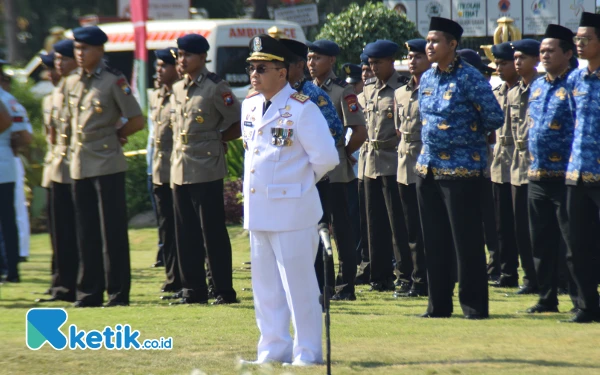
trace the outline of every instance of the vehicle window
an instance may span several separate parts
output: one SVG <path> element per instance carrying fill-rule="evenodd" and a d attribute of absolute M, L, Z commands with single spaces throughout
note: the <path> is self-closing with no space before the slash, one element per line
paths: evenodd
<path fill-rule="evenodd" d="M 248 65 L 246 61 L 249 55 L 249 49 L 246 47 L 219 47 L 217 50 L 215 63 L 216 69 L 216 74 L 224 79 L 233 87 L 241 87 L 250 84 L 249 77 L 245 71 L 245 67 Z"/>

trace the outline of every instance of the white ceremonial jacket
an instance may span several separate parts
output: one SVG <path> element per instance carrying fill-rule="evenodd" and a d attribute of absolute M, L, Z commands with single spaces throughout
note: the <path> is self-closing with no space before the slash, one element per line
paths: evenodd
<path fill-rule="evenodd" d="M 298 93 L 288 84 L 271 99 L 271 105 L 262 117 L 264 98 L 262 94 L 256 93 L 249 96 L 242 104 L 242 133 L 246 150 L 243 191 L 244 197 L 244 229 L 256 231 L 290 231 L 304 229 L 317 224 L 323 214 L 319 197 L 316 187 L 316 182 L 339 163 L 339 156 L 325 119 L 318 108 L 307 96 Z"/>

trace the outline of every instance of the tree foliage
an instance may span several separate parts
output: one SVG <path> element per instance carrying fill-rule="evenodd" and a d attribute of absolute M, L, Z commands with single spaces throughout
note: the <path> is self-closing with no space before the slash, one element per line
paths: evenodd
<path fill-rule="evenodd" d="M 400 47 L 398 57 L 408 53 L 404 44 L 407 40 L 420 37 L 415 25 L 412 21 L 392 10 L 386 8 L 382 3 L 367 3 L 361 7 L 357 4 L 352 4 L 344 11 L 338 14 L 331 14 L 327 15 L 327 21 L 315 39 L 326 39 L 334 41 L 339 45 L 341 50 L 338 61 L 358 62 L 363 49 L 365 45 L 378 39 L 387 39 L 398 43 Z"/>

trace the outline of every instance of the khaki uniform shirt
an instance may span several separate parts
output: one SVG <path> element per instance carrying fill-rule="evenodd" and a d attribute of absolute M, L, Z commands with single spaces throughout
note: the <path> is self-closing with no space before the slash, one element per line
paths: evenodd
<path fill-rule="evenodd" d="M 397 89 L 394 94 L 395 100 L 395 125 L 402 135 L 398 149 L 398 158 L 397 181 L 405 185 L 416 183 L 417 177 L 415 170 L 416 163 L 422 147 L 421 136 L 421 132 L 422 126 L 420 116 L 418 98 L 418 93 L 419 87 L 415 86 L 414 77 L 408 84 Z"/>
<path fill-rule="evenodd" d="M 507 97 L 509 89 L 507 83 L 505 82 L 493 90 L 494 94 L 500 105 L 504 113 L 504 123 L 502 127 L 496 130 L 496 143 L 493 154 L 493 159 L 490 168 L 490 173 L 492 182 L 497 183 L 508 183 L 511 181 L 510 174 L 510 170 L 515 146 L 511 130 L 511 126 L 508 114 L 509 107 L 507 103 Z"/>
<path fill-rule="evenodd" d="M 92 74 L 88 74 L 81 70 L 68 78 L 65 87 L 71 116 L 72 132 L 71 142 L 72 148 L 72 157 L 70 167 L 71 177 L 76 180 L 123 172 L 127 169 L 127 165 L 115 126 L 121 117 L 131 118 L 142 115 L 141 109 L 130 88 L 126 78 L 121 72 L 107 66 L 102 61 Z"/>
<path fill-rule="evenodd" d="M 64 90 L 68 77 L 61 79 L 53 94 L 52 105 L 51 126 L 55 129 L 56 135 L 56 144 L 54 145 L 50 176 L 53 182 L 65 184 L 72 184 L 72 179 L 70 173 L 70 165 L 72 156 L 71 145 L 71 141 L 72 127 L 68 100 L 65 98 Z"/>
<path fill-rule="evenodd" d="M 150 101 L 151 106 L 149 115 L 150 115 L 154 129 L 154 152 L 152 156 L 152 182 L 157 185 L 168 184 L 170 181 L 171 157 L 173 146 L 173 123 L 175 119 L 175 109 L 172 107 L 170 98 L 172 94 L 165 85 L 159 89 L 153 92 Z"/>
<path fill-rule="evenodd" d="M 345 149 L 346 132 L 348 126 L 365 126 L 365 119 L 362 110 L 358 102 L 357 96 L 354 92 L 353 87 L 337 77 L 332 71 L 330 73 L 324 83 L 320 86 L 329 96 L 336 109 L 338 115 L 344 126 L 344 131 L 342 136 L 336 145 L 340 159 L 340 163 L 331 171 L 328 174 L 330 182 L 335 183 L 346 183 L 356 179 L 352 166 Z M 317 84 L 316 80 L 312 82 Z"/>
<path fill-rule="evenodd" d="M 171 159 L 171 184 L 183 185 L 215 181 L 224 178 L 227 172 L 224 147 L 221 141 L 221 132 L 227 129 L 233 124 L 241 120 L 241 106 L 238 100 L 232 93 L 229 84 L 221 79 L 215 74 L 204 68 L 194 82 L 188 76 L 174 85 L 171 97 L 171 105 L 175 110 L 176 120 L 173 128 L 174 136 L 174 147 Z"/>
<path fill-rule="evenodd" d="M 54 88 L 52 93 L 49 94 L 44 97 L 42 103 L 42 110 L 43 126 L 44 134 L 46 138 L 47 148 L 46 153 L 44 159 L 44 165 L 42 175 L 41 186 L 45 188 L 49 188 L 51 183 L 50 174 L 50 166 L 52 161 L 53 151 L 53 145 L 51 142 L 50 135 L 52 112 L 53 107 L 52 104 L 52 97 L 57 88 Z"/>
<path fill-rule="evenodd" d="M 362 144 L 360 150 L 359 148 L 359 153 L 357 177 L 358 179 L 363 180 L 364 178 L 364 172 L 366 159 L 365 157 L 366 149 L 367 151 L 368 140 Z M 366 112 L 364 112 L 364 108 L 366 108 L 366 102 L 363 91 L 357 95 L 358 101 L 361 108 L 366 122 Z"/>
<path fill-rule="evenodd" d="M 405 84 L 405 80 L 395 71 L 386 83 L 374 78 L 366 82 L 363 93 L 365 97 L 366 103 L 365 111 L 367 120 L 367 129 L 369 141 L 365 155 L 366 155 L 365 176 L 369 178 L 375 179 L 379 176 L 395 176 L 397 172 L 398 155 L 397 151 L 399 140 L 397 136 L 394 121 L 394 91 Z"/>
<path fill-rule="evenodd" d="M 528 148 L 529 119 L 528 106 L 530 91 L 530 85 L 526 85 L 521 81 L 519 84 L 511 89 L 508 94 L 508 101 L 509 111 L 507 115 L 510 120 L 512 134 L 515 141 L 515 146 L 511 166 L 511 184 L 517 186 L 524 184 L 528 184 L 528 173 L 530 162 L 530 156 Z"/>

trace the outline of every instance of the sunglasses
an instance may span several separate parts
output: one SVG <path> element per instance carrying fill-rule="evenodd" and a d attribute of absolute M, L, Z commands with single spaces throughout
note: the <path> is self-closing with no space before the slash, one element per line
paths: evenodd
<path fill-rule="evenodd" d="M 573 39 L 574 44 L 576 45 L 580 43 L 584 46 L 587 46 L 592 39 L 588 37 L 580 37 L 574 36 Z"/>
<path fill-rule="evenodd" d="M 283 68 L 277 67 L 268 67 L 264 65 L 260 65 L 256 67 L 255 67 L 251 65 L 249 66 L 247 66 L 245 70 L 246 70 L 247 74 L 249 75 L 253 74 L 256 70 L 256 73 L 261 74 L 262 74 L 266 73 L 267 70 L 272 69 L 279 70 Z"/>

